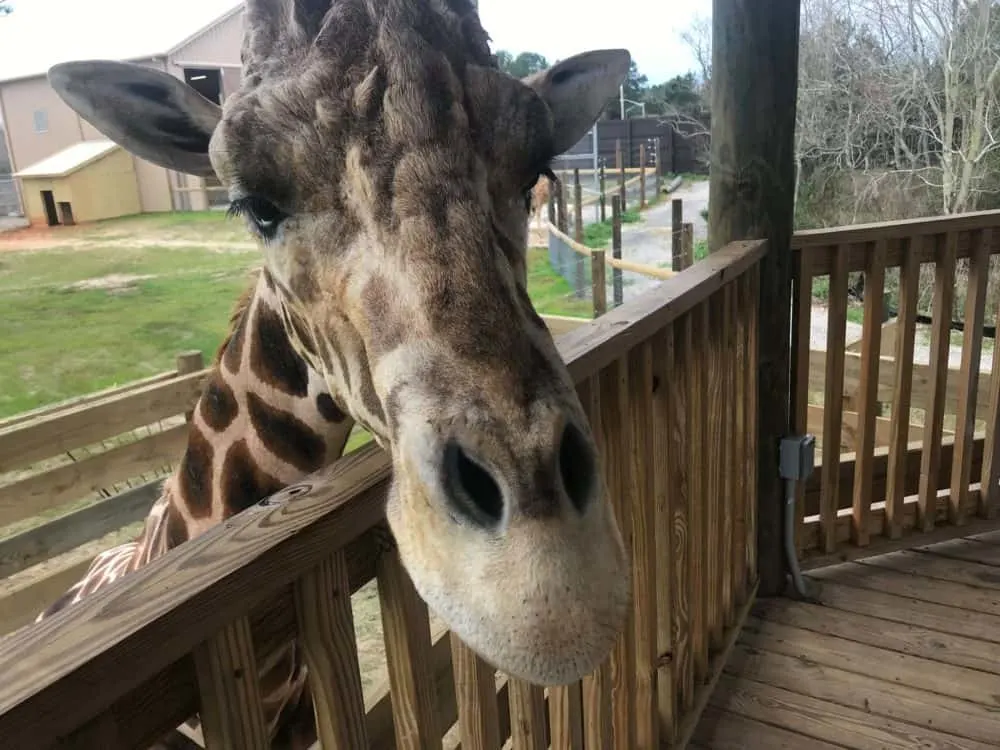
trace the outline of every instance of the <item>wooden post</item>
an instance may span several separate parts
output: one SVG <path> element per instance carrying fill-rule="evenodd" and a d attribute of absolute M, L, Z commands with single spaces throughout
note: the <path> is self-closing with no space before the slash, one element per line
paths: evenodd
<path fill-rule="evenodd" d="M 614 259 L 620 260 L 622 256 L 621 213 L 621 203 L 620 196 L 612 196 L 612 254 Z M 614 305 L 617 307 L 623 304 L 623 285 L 622 272 L 620 268 L 614 267 L 612 272 Z"/>
<path fill-rule="evenodd" d="M 204 368 L 203 353 L 199 350 L 190 350 L 177 354 L 175 361 L 175 365 L 178 375 L 185 375 L 196 372 Z M 185 412 L 185 420 L 190 423 L 194 413 L 193 409 Z"/>
<path fill-rule="evenodd" d="M 792 268 L 790 244 L 793 226 L 794 156 L 800 15 L 800 0 L 774 0 L 766 4 L 739 0 L 713 0 L 713 59 L 709 217 L 709 251 L 714 253 L 730 241 L 767 238 L 770 250 L 760 264 L 759 307 L 757 425 L 757 555 L 760 597 L 783 593 L 787 568 L 783 548 L 783 483 L 778 472 L 779 440 L 791 431 L 790 320 Z"/>
<path fill-rule="evenodd" d="M 616 165 L 619 175 L 619 194 L 621 205 L 621 211 L 625 212 L 627 203 L 626 198 L 626 177 L 624 160 L 621 145 L 621 139 L 616 139 Z"/>
<path fill-rule="evenodd" d="M 646 206 L 646 196 L 645 192 L 646 186 L 646 153 L 645 142 L 641 142 L 639 146 L 640 176 L 640 190 L 639 207 L 642 211 Z"/>
<path fill-rule="evenodd" d="M 592 290 L 594 313 L 595 318 L 599 317 L 607 312 L 606 276 L 606 267 L 605 250 L 601 249 L 594 249 L 591 254 Z"/>
<path fill-rule="evenodd" d="M 551 226 L 557 226 L 556 201 L 555 189 L 557 188 L 557 184 L 550 181 L 550 187 L 547 204 L 548 212 L 548 221 Z"/>
<path fill-rule="evenodd" d="M 687 222 L 682 224 L 682 243 L 683 269 L 689 268 L 694 262 L 693 253 L 693 223 Z"/>
<path fill-rule="evenodd" d="M 683 215 L 683 199 L 676 198 L 671 201 L 672 213 L 672 270 L 679 272 L 684 269 L 683 258 L 682 233 Z"/>
<path fill-rule="evenodd" d="M 599 188 L 600 194 L 599 198 L 600 214 L 600 220 L 603 224 L 606 220 L 606 178 L 604 161 L 602 160 L 600 165 L 599 174 Z"/>
<path fill-rule="evenodd" d="M 655 171 L 655 189 L 657 201 L 659 199 L 662 188 L 662 176 L 661 172 L 662 164 L 662 158 L 661 154 L 663 141 L 662 137 L 657 137 L 655 147 L 655 161 L 654 165 Z"/>
<path fill-rule="evenodd" d="M 565 194 L 562 184 L 562 180 L 558 180 L 556 184 L 557 218 L 556 219 L 557 227 L 561 233 L 567 233 L 568 223 L 566 211 Z"/>
<path fill-rule="evenodd" d="M 579 174 L 579 168 L 574 168 L 574 238 L 578 243 L 583 244 L 584 232 L 583 223 L 582 190 Z M 585 257 L 578 252 L 574 252 L 576 259 L 575 279 L 576 294 L 577 298 L 583 298 L 585 282 Z"/>

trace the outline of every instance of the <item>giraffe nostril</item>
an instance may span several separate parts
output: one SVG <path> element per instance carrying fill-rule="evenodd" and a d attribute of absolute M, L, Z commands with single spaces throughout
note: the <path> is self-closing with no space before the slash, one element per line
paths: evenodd
<path fill-rule="evenodd" d="M 502 491 L 487 469 L 471 458 L 456 441 L 452 440 L 445 445 L 443 458 L 444 480 L 444 487 L 449 500 L 458 511 L 478 525 L 487 528 L 494 528 L 502 520 L 504 507 Z"/>
<path fill-rule="evenodd" d="M 586 508 L 594 493 L 595 473 L 595 457 L 589 444 L 580 430 L 575 424 L 568 422 L 563 432 L 558 454 L 559 472 L 564 488 L 574 507 L 581 513 L 585 512 Z"/>

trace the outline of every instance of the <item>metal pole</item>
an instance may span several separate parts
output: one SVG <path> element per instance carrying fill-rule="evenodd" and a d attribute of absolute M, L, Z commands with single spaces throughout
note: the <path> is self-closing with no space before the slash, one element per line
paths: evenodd
<path fill-rule="evenodd" d="M 594 191 L 599 191 L 598 162 L 598 147 L 599 143 L 598 134 L 598 122 L 595 121 L 592 130 L 592 180 Z M 599 202 L 595 202 L 595 222 L 600 222 L 600 207 Z"/>

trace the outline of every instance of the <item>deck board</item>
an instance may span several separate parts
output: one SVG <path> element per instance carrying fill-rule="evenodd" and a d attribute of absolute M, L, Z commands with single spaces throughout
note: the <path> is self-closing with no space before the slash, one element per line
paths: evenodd
<path fill-rule="evenodd" d="M 727 750 L 731 748 L 842 748 L 849 750 L 983 750 L 1000 747 L 1000 533 L 994 532 L 809 571 L 819 590 L 817 603 L 775 598 L 756 602 L 689 746 L 701 750 Z"/>

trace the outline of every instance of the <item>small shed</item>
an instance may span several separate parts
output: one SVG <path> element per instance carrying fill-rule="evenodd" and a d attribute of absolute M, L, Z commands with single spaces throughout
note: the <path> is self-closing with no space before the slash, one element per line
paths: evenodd
<path fill-rule="evenodd" d="M 67 225 L 140 213 L 141 207 L 138 184 L 133 157 L 114 142 L 107 140 L 92 140 L 77 143 L 15 173 L 21 182 L 26 214 L 32 224 Z"/>

